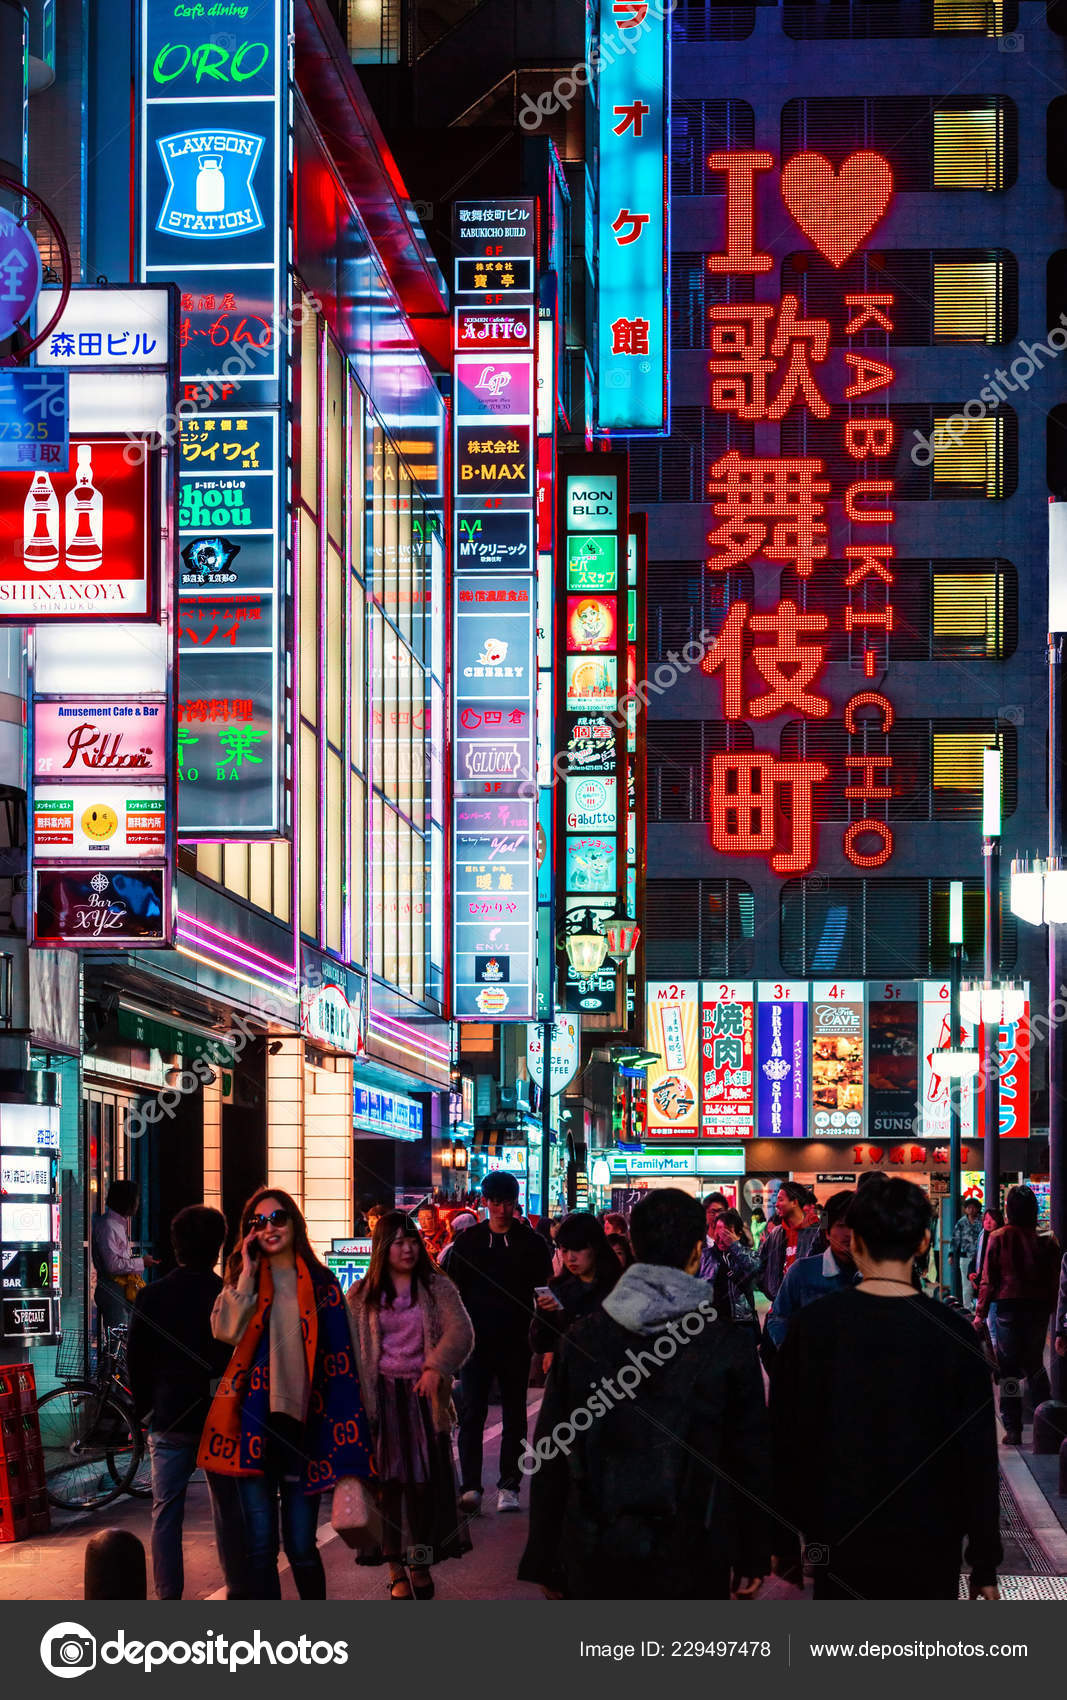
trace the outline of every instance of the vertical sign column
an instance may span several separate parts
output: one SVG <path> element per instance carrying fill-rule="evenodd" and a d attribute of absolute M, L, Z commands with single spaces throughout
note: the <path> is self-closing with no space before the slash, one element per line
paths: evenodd
<path fill-rule="evenodd" d="M 455 203 L 453 446 L 454 540 L 452 678 L 453 879 L 453 1014 L 458 1020 L 527 1021 L 537 1015 L 536 588 L 534 545 L 535 378 L 534 363 L 536 203 L 530 198 Z"/>
<path fill-rule="evenodd" d="M 179 614 L 180 836 L 185 839 L 277 837 L 283 830 L 284 765 L 281 756 L 284 691 L 281 645 L 280 513 L 284 495 L 279 444 L 287 322 L 285 270 L 289 151 L 288 0 L 254 0 L 224 17 L 205 7 L 175 7 L 171 0 L 143 0 L 141 43 L 141 269 L 146 279 L 173 278 L 181 288 L 181 376 L 185 400 L 196 405 L 182 420 Z"/>
<path fill-rule="evenodd" d="M 557 902 L 557 921 L 568 934 L 592 926 L 600 932 L 627 896 L 628 764 L 627 748 L 628 702 L 626 684 L 628 653 L 627 571 L 629 526 L 626 454 L 562 455 L 559 460 L 557 624 L 560 667 L 558 751 L 565 752 L 565 780 L 559 787 L 557 842 L 564 850 L 558 861 L 564 895 Z M 584 1027 L 618 1030 L 626 1027 L 626 976 L 608 959 L 596 973 L 580 974 L 567 962 L 565 1009 L 582 1013 Z"/>
<path fill-rule="evenodd" d="M 667 94 L 670 8 L 637 0 L 600 0 L 597 82 L 599 179 L 598 184 L 597 424 L 603 429 L 661 433 L 669 427 L 667 266 L 670 246 L 667 224 Z"/>
<path fill-rule="evenodd" d="M 638 683 L 646 677 L 647 650 L 646 631 L 647 515 L 631 513 L 629 521 L 626 604 L 626 675 L 627 805 L 626 828 L 626 914 L 639 922 L 643 932 L 626 965 L 626 1027 L 630 1031 L 639 1025 L 643 1006 L 644 920 L 645 903 L 647 802 L 646 779 L 646 715 L 639 712 Z"/>

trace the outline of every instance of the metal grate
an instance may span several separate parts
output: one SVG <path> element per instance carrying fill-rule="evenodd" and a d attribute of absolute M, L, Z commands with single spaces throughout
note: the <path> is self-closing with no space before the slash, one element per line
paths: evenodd
<path fill-rule="evenodd" d="M 892 166 L 895 191 L 928 192 L 936 188 L 1002 190 L 1013 186 L 1018 170 L 1018 114 L 1014 101 L 1004 96 L 977 95 L 964 99 L 938 101 L 923 96 L 809 97 L 787 101 L 781 114 L 781 154 L 784 161 L 805 148 L 820 151 L 838 168 L 856 149 L 871 149 L 884 154 Z"/>

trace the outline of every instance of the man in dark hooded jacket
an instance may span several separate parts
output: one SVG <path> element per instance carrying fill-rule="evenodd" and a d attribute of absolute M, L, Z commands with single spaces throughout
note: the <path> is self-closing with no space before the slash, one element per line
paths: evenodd
<path fill-rule="evenodd" d="M 769 1469 L 766 1411 L 752 1331 L 716 1320 L 707 1284 L 695 1278 L 706 1233 L 700 1203 L 676 1189 L 657 1189 L 635 1206 L 630 1223 L 636 1263 L 624 1272 L 598 1312 L 573 1324 L 553 1362 L 533 1446 L 527 1445 L 520 1467 L 531 1479 L 530 1533 L 518 1576 L 540 1584 L 550 1598 L 727 1598 L 754 1594 L 769 1566 L 769 1521 L 763 1500 Z"/>

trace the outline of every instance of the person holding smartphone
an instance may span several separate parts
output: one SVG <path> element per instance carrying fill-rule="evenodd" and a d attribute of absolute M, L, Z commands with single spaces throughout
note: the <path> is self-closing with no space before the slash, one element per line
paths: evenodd
<path fill-rule="evenodd" d="M 279 1599 L 279 1513 L 284 1547 L 301 1599 L 325 1599 L 327 1582 L 315 1539 L 321 1493 L 346 1478 L 370 1478 L 375 1474 L 370 1427 L 363 1406 L 344 1296 L 337 1281 L 312 1250 L 304 1217 L 289 1194 L 271 1186 L 255 1192 L 242 1213 L 240 1233 L 210 1320 L 214 1337 L 235 1349 L 205 1423 L 198 1458 L 215 1496 L 219 1478 L 233 1478 L 237 1495 L 219 1493 L 220 1546 L 230 1598 Z M 241 1577 L 233 1576 L 233 1552 L 242 1552 Z"/>
<path fill-rule="evenodd" d="M 531 1324 L 530 1337 L 531 1351 L 541 1359 L 543 1373 L 547 1375 L 561 1339 L 575 1321 L 597 1309 L 622 1274 L 622 1267 L 597 1219 L 589 1213 L 574 1213 L 564 1219 L 558 1231 L 556 1243 L 562 1253 L 564 1271 L 546 1284 L 535 1289 L 536 1316 Z"/>

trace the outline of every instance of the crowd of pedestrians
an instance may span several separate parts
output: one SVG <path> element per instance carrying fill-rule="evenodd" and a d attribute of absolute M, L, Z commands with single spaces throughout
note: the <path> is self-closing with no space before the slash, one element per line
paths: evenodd
<path fill-rule="evenodd" d="M 113 1195 L 92 1236 L 100 1292 L 129 1322 L 128 1361 L 136 1412 L 148 1424 L 153 1493 L 152 1561 L 158 1598 L 183 1596 L 182 1523 L 187 1488 L 198 1464 L 207 1475 L 219 1558 L 229 1598 L 280 1598 L 279 1557 L 283 1549 L 301 1598 L 325 1598 L 326 1579 L 316 1537 L 323 1495 L 332 1495 L 332 1522 L 365 1564 L 383 1565 L 389 1599 L 432 1599 L 435 1566 L 470 1552 L 483 1502 L 483 1436 L 494 1387 L 502 1421 L 496 1512 L 519 1513 L 529 1480 L 529 1531 L 518 1575 L 552 1598 L 753 1598 L 771 1569 L 825 1598 L 956 1598 L 963 1565 L 972 1597 L 998 1598 L 998 1464 L 992 1370 L 1000 1370 L 1004 1443 L 1021 1443 L 1024 1380 L 1033 1404 L 1048 1396 L 1045 1345 L 1067 1355 L 1067 1261 L 1038 1225 L 1036 1196 L 1025 1186 L 1008 1190 L 1005 1222 L 968 1201 L 948 1249 L 973 1315 L 923 1291 L 932 1226 L 929 1199 L 915 1184 L 874 1174 L 823 1203 L 791 1180 L 747 1222 L 722 1192 L 700 1201 L 673 1187 L 648 1191 L 627 1216 L 581 1212 L 531 1225 L 521 1212 L 516 1178 L 493 1172 L 481 1188 L 484 1213 L 369 1209 L 370 1269 L 346 1295 L 313 1250 L 299 1205 L 278 1187 L 261 1188 L 243 1209 L 222 1279 L 215 1271 L 227 1229 L 219 1211 L 193 1206 L 172 1222 L 174 1272 L 145 1286 L 128 1238 L 136 1197 Z M 526 1433 L 530 1382 L 545 1386 L 535 1436 Z"/>

